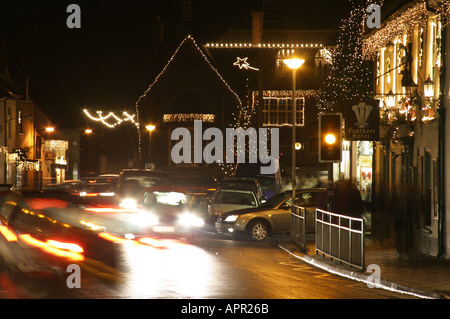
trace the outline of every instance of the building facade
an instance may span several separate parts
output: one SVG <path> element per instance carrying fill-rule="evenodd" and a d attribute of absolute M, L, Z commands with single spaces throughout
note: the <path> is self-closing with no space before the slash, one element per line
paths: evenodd
<path fill-rule="evenodd" d="M 384 19 L 380 28 L 371 30 L 364 39 L 364 54 L 371 57 L 375 64 L 376 77 L 374 85 L 376 97 L 380 102 L 380 140 L 374 144 L 374 194 L 376 210 L 372 219 L 375 231 L 381 236 L 395 238 L 400 252 L 414 250 L 434 256 L 448 255 L 449 250 L 448 237 L 448 227 L 444 226 L 449 217 L 446 201 L 449 184 L 445 182 L 448 171 L 447 167 L 445 130 L 448 126 L 445 122 L 445 111 L 448 103 L 444 97 L 448 85 L 445 77 L 446 51 L 446 36 L 443 17 L 439 9 L 439 1 L 433 4 L 423 1 L 410 1 L 405 4 L 399 1 L 397 6 Z"/>
<path fill-rule="evenodd" d="M 203 146 L 210 142 L 203 140 L 203 132 L 210 127 L 219 128 L 223 133 L 227 127 L 233 127 L 242 105 L 242 101 L 209 60 L 202 49 L 196 42 L 192 36 L 188 35 L 179 45 L 165 66 L 136 103 L 136 112 L 139 124 L 140 151 L 141 163 L 155 164 L 157 168 L 164 170 L 174 177 L 178 177 L 178 181 L 187 176 L 193 181 L 196 177 L 222 175 L 224 166 L 204 161 L 202 153 L 199 158 L 193 154 L 198 150 L 203 150 Z M 192 139 L 188 143 L 180 154 L 185 160 L 178 162 L 174 160 L 172 152 L 175 146 L 180 143 L 180 136 L 173 136 L 173 132 L 178 128 L 188 131 Z M 201 132 L 195 132 L 195 121 L 201 121 Z M 184 152 L 190 153 L 186 158 Z M 199 142 L 196 136 L 200 138 Z"/>
<path fill-rule="evenodd" d="M 231 29 L 218 40 L 203 44 L 204 48 L 209 52 L 220 71 L 241 98 L 246 119 L 236 125 L 270 129 L 275 128 L 279 129 L 279 164 L 287 185 L 291 182 L 292 168 L 296 170 L 297 186 L 315 187 L 321 178 L 327 178 L 327 166 L 318 162 L 318 141 L 317 137 L 318 123 L 318 108 L 316 99 L 331 60 L 331 48 L 337 30 L 285 30 L 264 28 L 264 11 L 254 11 L 251 16 L 252 22 L 252 29 Z M 296 163 L 292 166 L 292 125 L 293 73 L 283 61 L 295 55 L 305 60 L 304 64 L 295 72 L 296 142 L 295 140 Z"/>

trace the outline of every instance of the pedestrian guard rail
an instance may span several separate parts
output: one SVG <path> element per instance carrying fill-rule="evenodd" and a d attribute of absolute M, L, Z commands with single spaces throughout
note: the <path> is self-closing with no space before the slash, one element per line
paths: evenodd
<path fill-rule="evenodd" d="M 291 221 L 291 229 L 290 236 L 292 241 L 302 249 L 302 251 L 306 252 L 306 208 L 301 206 L 291 205 L 291 213 L 290 217 Z"/>
<path fill-rule="evenodd" d="M 334 213 L 319 209 L 315 209 L 315 248 L 316 254 L 322 254 L 326 257 L 349 265 L 359 269 L 363 270 L 365 266 L 365 237 L 364 222 L 362 218 L 357 218 Z M 306 222 L 307 208 L 292 204 L 291 215 L 291 240 L 304 251 L 306 252 L 306 240 L 307 226 Z"/>

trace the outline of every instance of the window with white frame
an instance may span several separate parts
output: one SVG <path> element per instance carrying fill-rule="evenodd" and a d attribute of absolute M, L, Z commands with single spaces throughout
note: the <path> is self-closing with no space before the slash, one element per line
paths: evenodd
<path fill-rule="evenodd" d="M 288 126 L 292 125 L 292 98 L 282 97 L 264 97 L 263 120 L 263 124 L 267 126 Z M 296 103 L 296 126 L 304 126 L 304 111 L 305 99 L 302 97 L 295 99 Z"/>

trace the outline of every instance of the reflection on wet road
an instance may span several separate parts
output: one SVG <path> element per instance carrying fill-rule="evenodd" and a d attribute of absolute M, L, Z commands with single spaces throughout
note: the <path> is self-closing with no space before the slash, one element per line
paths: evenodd
<path fill-rule="evenodd" d="M 123 282 L 118 287 L 118 294 L 123 297 L 140 298 L 206 298 L 210 296 L 212 287 L 210 285 L 215 275 L 220 273 L 220 267 L 209 254 L 199 247 L 194 246 L 175 241 L 170 241 L 166 240 L 161 243 L 161 248 L 150 247 L 145 245 L 124 244 L 122 247 L 123 267 L 124 275 Z"/>
<path fill-rule="evenodd" d="M 300 262 L 278 248 L 275 240 L 270 240 L 264 243 L 256 243 L 249 241 L 233 241 L 210 234 L 197 237 L 194 244 L 173 240 L 160 240 L 149 238 L 138 240 L 125 240 L 116 246 L 119 251 L 118 275 L 115 281 L 98 279 L 85 271 L 81 266 L 81 288 L 67 288 L 66 279 L 70 274 L 63 274 L 60 280 L 17 278 L 12 282 L 4 270 L 0 271 L 0 298 L 91 298 L 112 299 L 121 298 L 144 299 L 205 299 L 309 299 L 394 298 L 405 297 L 378 289 L 370 289 L 363 284 L 332 275 Z"/>

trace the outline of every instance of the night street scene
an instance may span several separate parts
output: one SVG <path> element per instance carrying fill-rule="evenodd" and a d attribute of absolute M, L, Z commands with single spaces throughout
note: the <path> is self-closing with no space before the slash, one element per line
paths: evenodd
<path fill-rule="evenodd" d="M 299 311 L 300 300 L 418 300 L 450 298 L 450 115 L 448 58 L 450 1 L 446 0 L 244 0 L 44 1 L 3 1 L 0 30 L 0 297 L 6 305 L 13 300 L 146 300 L 154 311 L 163 310 L 174 318 L 189 316 L 231 317 L 236 316 L 278 317 L 283 310 Z"/>

